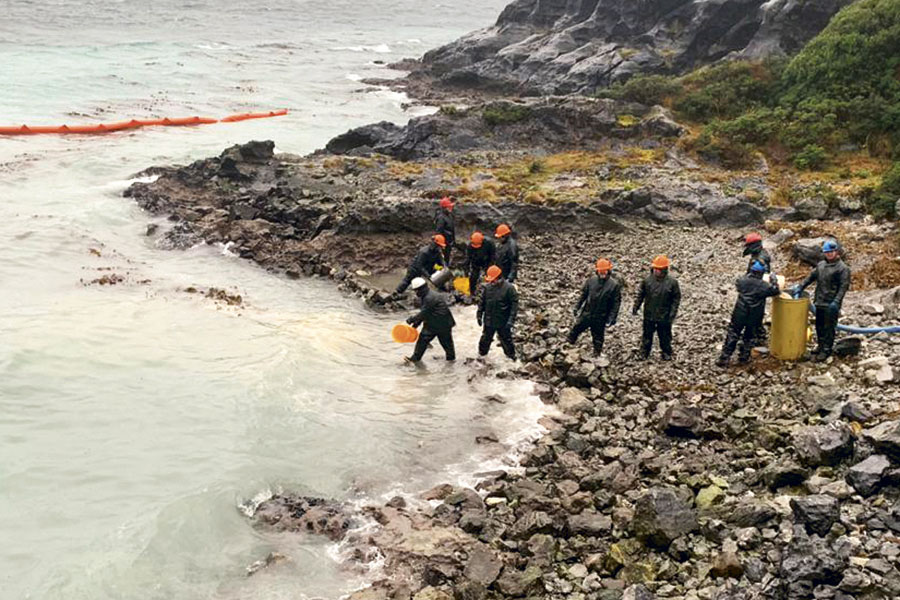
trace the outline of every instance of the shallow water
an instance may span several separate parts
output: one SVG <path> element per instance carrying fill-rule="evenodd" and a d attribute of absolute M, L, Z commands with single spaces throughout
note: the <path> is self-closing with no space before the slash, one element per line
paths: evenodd
<path fill-rule="evenodd" d="M 286 118 L 187 129 L 159 128 L 94 137 L 0 138 L 0 364 L 0 586 L 0 598 L 271 598 L 336 597 L 360 582 L 337 568 L 326 540 L 255 532 L 237 507 L 280 488 L 356 501 L 416 490 L 479 468 L 502 450 L 477 448 L 474 436 L 494 430 L 511 446 L 534 433 L 542 407 L 527 384 L 488 380 L 469 384 L 470 367 L 427 358 L 425 371 L 402 367 L 403 348 L 390 342 L 388 332 L 397 317 L 375 315 L 322 280 L 283 280 L 212 246 L 177 252 L 158 250 L 143 232 L 153 219 L 119 196 L 130 176 L 150 165 L 195 160 L 249 139 L 275 139 L 279 151 L 308 152 L 349 127 L 383 118 L 403 122 L 402 96 L 389 91 L 364 91 L 354 79 L 391 74 L 373 61 L 413 56 L 494 19 L 504 1 L 439 3 L 270 0 L 252 10 L 240 2 L 11 1 L 5 4 L 0 36 L 0 124 L 87 123 L 145 117 L 207 115 L 285 107 L 292 110 Z M 457 311 L 460 357 L 473 356 L 477 332 L 471 312 Z M 184 290 L 190 286 L 222 288 L 243 295 L 244 307 L 232 307 Z M 274 550 L 293 560 L 248 578 L 244 568 Z M 113 287 L 89 283 L 111 273 L 125 278 Z M 507 404 L 485 403 L 484 396 L 500 393 Z"/>

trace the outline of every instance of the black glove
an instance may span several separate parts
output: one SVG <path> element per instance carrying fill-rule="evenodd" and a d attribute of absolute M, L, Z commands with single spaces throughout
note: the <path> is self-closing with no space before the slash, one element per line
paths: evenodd
<path fill-rule="evenodd" d="M 573 310 L 573 314 L 574 316 L 578 316 L 580 311 L 580 307 L 575 307 Z"/>
<path fill-rule="evenodd" d="M 415 323 L 415 317 L 409 317 L 406 321 L 406 323 L 410 325 L 414 325 Z"/>
<path fill-rule="evenodd" d="M 613 320 L 608 321 L 607 326 L 610 327 L 611 327 L 615 325 L 617 321 L 616 319 L 611 319 Z"/>
<path fill-rule="evenodd" d="M 480 326 L 484 325 L 483 324 L 483 318 L 481 315 L 477 315 L 477 324 Z"/>

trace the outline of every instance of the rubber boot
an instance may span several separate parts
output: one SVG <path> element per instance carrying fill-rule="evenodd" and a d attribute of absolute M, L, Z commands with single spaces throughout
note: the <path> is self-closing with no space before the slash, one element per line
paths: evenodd
<path fill-rule="evenodd" d="M 730 357 L 724 355 L 720 355 L 715 363 L 717 367 L 724 368 L 728 366 L 730 361 Z"/>

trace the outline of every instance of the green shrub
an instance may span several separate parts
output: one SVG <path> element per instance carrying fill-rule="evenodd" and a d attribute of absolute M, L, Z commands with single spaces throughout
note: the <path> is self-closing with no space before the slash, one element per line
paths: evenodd
<path fill-rule="evenodd" d="M 729 61 L 698 70 L 682 78 L 682 82 L 687 90 L 675 104 L 676 110 L 691 119 L 702 120 L 713 118 L 734 118 L 746 111 L 769 105 L 774 97 L 782 64 L 778 62 L 757 63 L 744 61 Z"/>
<path fill-rule="evenodd" d="M 683 87 L 675 78 L 661 75 L 637 75 L 628 80 L 623 84 L 618 83 L 598 94 L 604 97 L 649 105 L 664 104 L 671 98 L 679 96 L 683 91 Z"/>
<path fill-rule="evenodd" d="M 482 112 L 482 117 L 487 124 L 492 127 L 499 125 L 515 123 L 527 119 L 531 113 L 531 109 L 527 106 L 502 102 L 487 105 Z"/>
<path fill-rule="evenodd" d="M 752 165 L 755 152 L 751 144 L 740 142 L 725 136 L 721 136 L 716 133 L 714 125 L 706 125 L 695 143 L 695 149 L 701 156 L 710 161 L 719 163 L 726 168 L 733 169 L 745 168 Z"/>
<path fill-rule="evenodd" d="M 799 169 L 804 170 L 821 170 L 827 162 L 828 155 L 825 149 L 817 145 L 811 144 L 806 146 L 798 153 L 793 158 L 794 165 Z"/>
<path fill-rule="evenodd" d="M 880 191 L 893 196 L 895 200 L 900 200 L 900 162 L 895 162 L 891 168 L 883 175 L 882 182 L 879 188 Z"/>

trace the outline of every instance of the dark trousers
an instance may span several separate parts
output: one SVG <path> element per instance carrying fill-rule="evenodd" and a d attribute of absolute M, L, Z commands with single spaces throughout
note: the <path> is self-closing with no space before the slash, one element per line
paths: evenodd
<path fill-rule="evenodd" d="M 605 338 L 606 318 L 593 317 L 589 314 L 585 313 L 578 318 L 568 336 L 568 342 L 573 345 L 582 333 L 589 328 L 591 330 L 594 352 L 597 354 L 601 353 Z"/>
<path fill-rule="evenodd" d="M 427 278 L 428 276 L 421 273 L 420 271 L 412 269 L 408 269 L 403 279 L 396 289 L 395 293 L 399 294 L 403 292 L 408 288 L 412 281 L 416 277 L 423 277 Z"/>
<path fill-rule="evenodd" d="M 643 327 L 641 345 L 641 353 L 643 357 L 649 357 L 652 347 L 654 334 L 658 334 L 660 348 L 663 356 L 671 357 L 673 353 L 672 346 L 672 322 L 661 322 L 645 319 L 643 322 Z"/>
<path fill-rule="evenodd" d="M 429 345 L 436 337 L 444 350 L 448 361 L 456 360 L 454 344 L 452 333 L 452 329 L 442 332 L 435 332 L 423 327 L 416 344 L 411 360 L 415 362 L 420 361 Z"/>
<path fill-rule="evenodd" d="M 506 356 L 511 359 L 515 359 L 516 354 L 511 329 L 505 328 L 499 329 L 485 325 L 483 328 L 483 332 L 478 344 L 479 355 L 484 356 L 488 354 L 494 338 L 495 332 L 499 338 L 501 345 Z"/>
<path fill-rule="evenodd" d="M 442 249 L 442 252 L 446 268 L 449 268 L 451 265 L 451 258 L 453 247 L 453 243 L 448 240 L 446 247 Z"/>
<path fill-rule="evenodd" d="M 471 296 L 475 297 L 477 292 L 477 288 L 483 273 L 487 267 L 485 266 L 470 266 L 467 274 L 469 279 L 469 288 Z"/>
<path fill-rule="evenodd" d="M 730 358 L 734 352 L 740 339 L 739 360 L 744 361 L 749 359 L 752 347 L 762 325 L 757 322 L 737 322 L 732 320 L 729 325 L 727 332 L 725 341 L 722 348 L 721 356 Z"/>
<path fill-rule="evenodd" d="M 833 314 L 827 306 L 816 306 L 815 323 L 818 346 L 818 352 L 831 355 L 834 343 L 838 321 L 838 314 Z"/>

